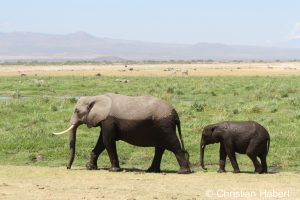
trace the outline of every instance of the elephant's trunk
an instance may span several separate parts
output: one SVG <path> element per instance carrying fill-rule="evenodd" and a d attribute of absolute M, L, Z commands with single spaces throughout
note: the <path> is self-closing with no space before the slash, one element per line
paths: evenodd
<path fill-rule="evenodd" d="M 207 170 L 207 168 L 205 168 L 204 163 L 204 152 L 205 146 L 201 141 L 200 150 L 200 157 L 201 167 L 205 170 Z"/>
<path fill-rule="evenodd" d="M 71 169 L 71 166 L 74 160 L 75 156 L 75 151 L 76 139 L 76 135 L 77 127 L 79 126 L 75 126 L 74 128 L 70 130 L 69 139 L 70 155 L 69 160 L 67 165 L 67 169 Z"/>

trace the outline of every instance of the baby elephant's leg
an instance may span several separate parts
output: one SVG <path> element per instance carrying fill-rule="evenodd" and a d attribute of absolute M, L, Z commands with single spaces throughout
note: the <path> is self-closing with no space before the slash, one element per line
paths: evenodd
<path fill-rule="evenodd" d="M 225 172 L 225 167 L 227 154 L 226 153 L 225 148 L 223 144 L 224 143 L 221 143 L 220 148 L 219 155 L 220 153 L 219 168 L 218 172 L 220 173 Z"/>
<path fill-rule="evenodd" d="M 257 151 L 258 145 L 256 141 L 255 140 L 251 140 L 247 149 L 246 153 L 252 161 L 255 168 L 255 171 L 254 172 L 258 173 L 262 173 L 263 171 L 262 165 L 261 165 L 257 159 Z"/>
<path fill-rule="evenodd" d="M 261 160 L 262 168 L 263 172 L 261 173 L 267 173 L 268 172 L 267 168 L 266 155 L 261 155 L 263 156 L 259 156 L 260 160 Z"/>
<path fill-rule="evenodd" d="M 240 171 L 236 158 L 235 152 L 233 148 L 233 145 L 231 143 L 227 143 L 226 145 L 225 143 L 225 149 L 228 156 L 231 162 L 232 166 L 234 170 L 234 173 L 239 173 Z"/>

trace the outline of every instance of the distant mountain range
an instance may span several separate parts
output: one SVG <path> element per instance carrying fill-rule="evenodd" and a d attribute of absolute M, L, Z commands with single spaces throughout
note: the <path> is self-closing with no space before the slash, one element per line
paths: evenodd
<path fill-rule="evenodd" d="M 11 33 L 0 33 L 0 62 L 22 60 L 38 60 L 45 61 L 68 60 L 85 60 L 108 61 L 135 60 L 204 60 L 212 59 L 213 60 L 291 60 L 300 59 L 300 48 L 282 48 L 238 45 L 229 45 L 210 43 L 198 43 L 193 45 L 183 44 L 167 44 L 114 39 L 96 37 L 84 32 L 78 32 L 65 35 L 47 34 L 23 32 L 13 32 Z"/>

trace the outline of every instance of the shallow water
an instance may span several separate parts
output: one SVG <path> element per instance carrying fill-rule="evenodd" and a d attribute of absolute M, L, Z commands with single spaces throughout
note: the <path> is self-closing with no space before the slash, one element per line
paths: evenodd
<path fill-rule="evenodd" d="M 62 96 L 42 96 L 45 97 L 49 97 L 63 99 L 68 99 L 75 98 L 77 100 L 81 97 L 79 96 L 70 97 Z M 12 96 L 0 96 L 0 100 L 9 100 L 14 99 Z M 29 98 L 31 97 L 26 96 L 23 96 L 19 97 L 19 99 Z"/>
<path fill-rule="evenodd" d="M 13 97 L 7 96 L 0 96 L 0 100 L 6 100 L 13 99 Z"/>

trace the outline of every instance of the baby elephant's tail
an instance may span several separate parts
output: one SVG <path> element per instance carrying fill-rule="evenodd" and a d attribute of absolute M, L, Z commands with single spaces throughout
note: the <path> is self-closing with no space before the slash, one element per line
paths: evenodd
<path fill-rule="evenodd" d="M 267 140 L 267 150 L 266 155 L 268 155 L 270 144 L 270 136 Z"/>

